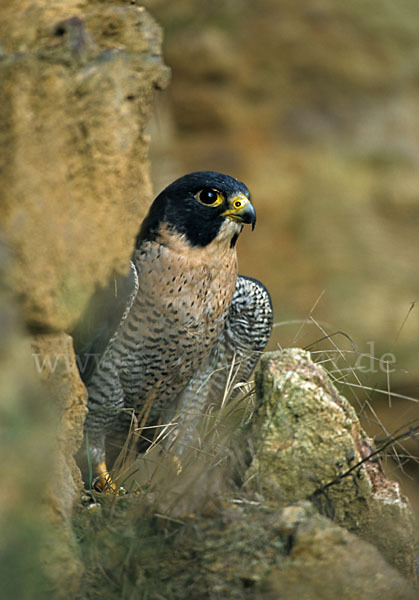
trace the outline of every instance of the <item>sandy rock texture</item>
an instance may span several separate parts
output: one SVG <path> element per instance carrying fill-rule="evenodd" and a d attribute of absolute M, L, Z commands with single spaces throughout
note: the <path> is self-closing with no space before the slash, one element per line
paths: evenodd
<path fill-rule="evenodd" d="M 83 568 L 77 557 L 77 545 L 71 522 L 73 511 L 80 500 L 80 493 L 83 487 L 80 471 L 75 461 L 74 457 L 82 441 L 84 420 L 87 410 L 87 391 L 80 379 L 75 359 L 71 336 L 64 333 L 38 334 L 33 337 L 31 351 L 32 359 L 45 396 L 54 410 L 54 422 L 48 433 L 54 435 L 54 441 L 49 458 L 41 468 L 48 470 L 48 479 L 42 494 L 49 524 L 52 528 L 41 552 L 45 570 L 54 587 L 59 591 L 62 582 L 66 582 L 72 591 L 76 590 Z"/>
<path fill-rule="evenodd" d="M 24 472 L 25 463 L 38 485 L 27 484 L 30 503 L 35 489 L 37 511 L 42 498 L 44 524 L 43 530 L 53 532 L 33 548 L 43 547 L 42 559 L 52 588 L 64 595 L 75 589 L 82 570 L 76 555 L 76 542 L 70 523 L 74 504 L 79 500 L 82 482 L 73 457 L 81 442 L 87 395 L 79 377 L 71 337 L 66 333 L 74 326 L 94 289 L 106 284 L 113 273 L 126 271 L 137 231 L 153 195 L 149 176 L 147 127 L 155 90 L 166 86 L 170 74 L 161 57 L 162 31 L 146 10 L 132 2 L 67 2 L 38 0 L 33 2 L 11 2 L 0 5 L 0 236 L 4 246 L 3 284 L 17 307 L 13 325 L 7 322 L 7 306 L 0 322 L 5 361 L 0 368 L 4 389 L 10 389 L 10 410 L 19 422 L 23 417 L 22 435 L 14 437 L 14 460 Z M 52 415 L 37 427 L 25 413 L 33 398 L 34 419 L 43 420 L 37 400 L 42 397 Z M 8 356 L 8 328 L 23 340 L 12 370 L 9 366 L 15 345 Z M 10 496 L 22 494 L 9 485 Z M 34 391 L 20 392 L 27 379 L 29 389 Z M 33 441 L 34 451 L 28 448 L 27 440 Z M 10 477 L 16 471 L 10 463 Z M 9 474 L 2 479 L 7 485 Z"/>
<path fill-rule="evenodd" d="M 0 105 L 1 180 L 0 218 L 6 242 L 16 260 L 10 283 L 23 302 L 26 322 L 33 328 L 58 331 L 72 328 L 95 285 L 104 285 L 113 270 L 126 270 L 134 237 L 151 198 L 151 190 L 147 159 L 148 140 L 145 133 L 154 89 L 166 85 L 168 72 L 160 57 L 161 30 L 142 7 L 109 2 L 62 3 L 41 1 L 30 4 L 14 3 L 15 12 L 9 6 L 1 8 L 3 54 L 0 61 L 1 96 Z"/>
<path fill-rule="evenodd" d="M 354 409 L 332 383 L 325 369 L 312 361 L 308 352 L 298 349 L 288 349 L 283 351 L 268 353 L 262 358 L 256 377 L 257 394 L 260 404 L 254 426 L 257 451 L 247 476 L 259 487 L 264 495 L 285 505 L 309 498 L 320 511 L 347 529 L 374 544 L 387 560 L 412 580 L 416 580 L 414 561 L 415 549 L 415 522 L 407 500 L 402 496 L 398 484 L 385 476 L 376 456 L 357 466 L 375 450 L 373 442 L 362 429 Z"/>
<path fill-rule="evenodd" d="M 10 264 L 4 245 L 0 244 L 0 438 L 1 469 L 0 506 L 0 594 L 1 598 L 26 597 L 29 589 L 40 590 L 47 582 L 42 569 L 41 549 L 49 543 L 49 521 L 44 507 L 45 489 L 50 482 L 49 474 L 55 450 L 54 433 L 56 422 L 49 397 L 46 397 L 33 366 L 30 341 L 24 331 L 12 296 L 5 284 L 5 276 Z M 72 556 L 70 562 L 75 570 L 81 566 Z"/>

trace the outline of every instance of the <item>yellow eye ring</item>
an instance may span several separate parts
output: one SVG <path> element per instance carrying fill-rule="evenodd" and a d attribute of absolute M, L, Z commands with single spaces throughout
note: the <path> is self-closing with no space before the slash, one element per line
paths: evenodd
<path fill-rule="evenodd" d="M 206 206 L 213 207 L 219 206 L 224 200 L 222 193 L 215 189 L 209 188 L 204 188 L 199 191 L 196 195 L 197 200 L 202 204 Z"/>

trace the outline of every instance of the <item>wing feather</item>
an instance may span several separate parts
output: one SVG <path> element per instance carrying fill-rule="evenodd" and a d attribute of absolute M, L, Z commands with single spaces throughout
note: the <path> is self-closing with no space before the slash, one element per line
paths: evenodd
<path fill-rule="evenodd" d="M 120 324 L 127 316 L 138 290 L 138 275 L 133 262 L 131 262 L 129 274 L 124 276 L 119 275 L 113 276 L 105 288 L 97 290 L 92 296 L 81 318 L 72 332 L 73 341 L 80 375 L 85 384 L 89 382 L 101 357 Z"/>

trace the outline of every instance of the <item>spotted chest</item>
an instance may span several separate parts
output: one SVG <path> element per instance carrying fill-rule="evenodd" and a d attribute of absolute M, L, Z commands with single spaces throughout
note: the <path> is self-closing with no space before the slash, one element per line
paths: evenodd
<path fill-rule="evenodd" d="M 219 337 L 225 323 L 233 296 L 237 277 L 237 261 L 235 249 L 226 242 L 215 248 L 192 249 L 181 239 L 163 239 L 156 242 L 145 242 L 136 253 L 135 262 L 139 278 L 139 289 L 130 311 L 119 331 L 114 346 L 114 357 L 127 406 L 141 407 L 152 396 L 154 409 L 167 404 L 168 400 L 176 398 L 206 358 Z"/>

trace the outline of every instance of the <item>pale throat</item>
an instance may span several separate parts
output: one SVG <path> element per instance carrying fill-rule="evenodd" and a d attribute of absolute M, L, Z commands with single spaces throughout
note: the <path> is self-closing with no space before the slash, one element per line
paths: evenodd
<path fill-rule="evenodd" d="M 163 225 L 160 230 L 156 241 L 172 251 L 188 258 L 191 263 L 195 263 L 211 265 L 214 267 L 225 268 L 226 261 L 234 265 L 233 269 L 237 267 L 237 255 L 235 246 L 232 247 L 231 242 L 234 236 L 238 236 L 242 229 L 243 225 L 236 221 L 226 219 L 222 225 L 216 237 L 210 243 L 205 246 L 191 246 L 185 235 L 174 234 L 172 230 Z"/>

